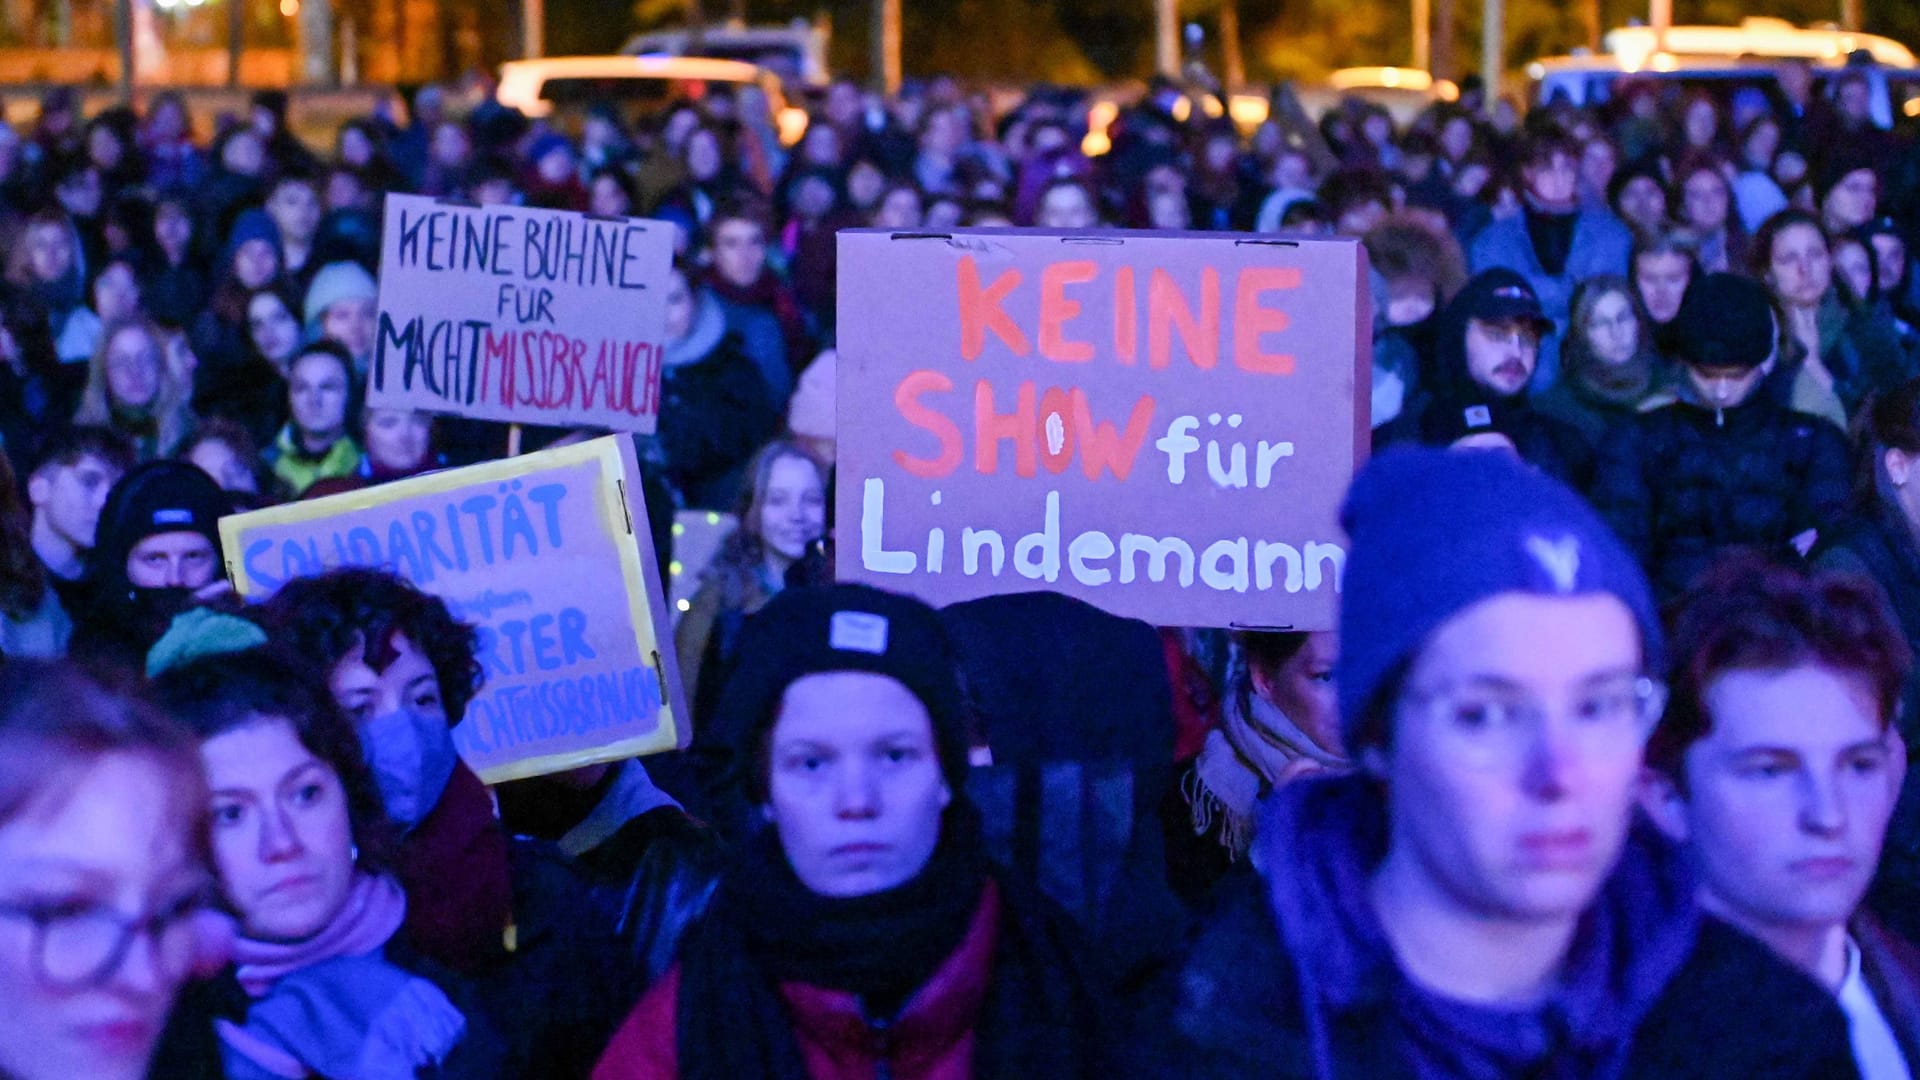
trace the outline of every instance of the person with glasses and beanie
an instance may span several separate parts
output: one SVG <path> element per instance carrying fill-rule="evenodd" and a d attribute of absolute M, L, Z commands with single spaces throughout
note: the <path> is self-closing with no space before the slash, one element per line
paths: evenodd
<path fill-rule="evenodd" d="M 10 661 L 0 673 L 0 1003 L 0 1076 L 15 1080 L 136 1080 L 148 1074 L 187 1080 L 220 1075 L 211 1054 L 195 1063 L 187 1048 L 157 1064 L 153 1059 L 177 994 L 207 951 L 204 916 L 209 894 L 205 789 L 194 741 L 149 705 L 98 685 L 72 665 Z"/>
<path fill-rule="evenodd" d="M 1065 919 L 1028 884 L 990 865 L 965 787 L 970 749 L 954 651 L 935 612 L 919 601 L 859 585 L 785 589 L 749 620 L 714 723 L 731 751 L 729 775 L 761 824 L 724 870 L 704 918 L 683 939 L 679 963 L 649 989 L 617 1034 L 594 1072 L 596 1080 L 917 1080 L 1105 1077 L 1097 1028 L 1103 1014 Z"/>
<path fill-rule="evenodd" d="M 1906 769 L 1906 746 L 1893 722 L 1912 655 L 1871 580 L 1844 574 L 1808 571 L 1747 553 L 1720 560 L 1681 601 L 1674 617 L 1673 699 L 1647 750 L 1651 776 L 1642 800 L 1650 818 L 1684 850 L 1696 873 L 1701 907 L 1762 942 L 1833 994 L 1847 1018 L 1854 1059 L 1864 1080 L 1910 1080 L 1920 1062 L 1920 950 L 1885 927 L 1864 904 Z"/>
<path fill-rule="evenodd" d="M 1335 675 L 1344 743 L 1360 767 L 1352 775 L 1298 780 L 1263 801 L 1250 872 L 1222 884 L 1218 904 L 1152 1014 L 1139 1024 L 1141 1074 L 1207 1080 L 1243 1076 L 1477 1078 L 1850 1077 L 1845 1024 L 1832 1000 L 1750 938 L 1702 922 L 1683 860 L 1632 814 L 1644 743 L 1662 709 L 1662 633 L 1647 584 L 1630 555 L 1578 495 L 1505 454 L 1398 448 L 1381 454 L 1356 478 L 1342 515 L 1350 541 Z"/>

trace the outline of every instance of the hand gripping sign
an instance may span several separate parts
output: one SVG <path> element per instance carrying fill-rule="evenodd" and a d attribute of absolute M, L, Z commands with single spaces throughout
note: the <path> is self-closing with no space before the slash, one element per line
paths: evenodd
<path fill-rule="evenodd" d="M 489 784 L 684 746 L 691 732 L 668 638 L 669 627 L 630 438 L 614 436 L 513 458 L 396 481 L 369 489 L 222 518 L 222 550 L 237 590 L 248 599 L 263 599 L 290 579 L 348 565 L 388 569 L 447 602 L 458 619 L 476 625 L 484 682 L 453 735 L 463 757 Z"/>
<path fill-rule="evenodd" d="M 1364 252 L 1357 242 L 1210 234 L 972 230 L 928 235 L 859 230 L 839 234 L 838 569 L 840 577 L 913 593 L 937 605 L 1003 592 L 1052 589 L 1157 625 L 1331 628 L 1345 555 L 1337 508 L 1369 442 L 1370 313 Z"/>
<path fill-rule="evenodd" d="M 666 288 L 672 261 L 672 227 L 666 223 L 510 206 L 481 207 L 409 195 L 388 195 L 385 206 L 376 344 L 368 376 L 368 404 L 501 421 L 653 432 L 659 408 Z"/>

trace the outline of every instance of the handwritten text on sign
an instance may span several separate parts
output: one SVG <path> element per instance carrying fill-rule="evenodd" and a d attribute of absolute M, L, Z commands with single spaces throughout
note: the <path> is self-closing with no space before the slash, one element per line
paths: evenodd
<path fill-rule="evenodd" d="M 671 657 L 654 630 L 668 625 L 639 498 L 630 440 L 614 437 L 503 461 L 442 472 L 361 491 L 222 519 L 222 543 L 237 588 L 250 598 L 270 594 L 291 579 L 347 565 L 386 568 L 447 601 L 457 618 L 476 626 L 485 682 L 454 734 L 463 756 L 489 783 L 669 748 L 682 741 Z"/>
<path fill-rule="evenodd" d="M 1245 237 L 1115 232 L 1086 237 L 973 230 L 929 239 L 862 230 L 840 234 L 840 415 L 869 418 L 839 434 L 841 520 L 859 524 L 839 545 L 839 574 L 944 602 L 1045 587 L 1157 624 L 1331 627 L 1345 555 L 1336 512 L 1353 471 L 1365 454 L 1368 342 L 1364 255 L 1352 241 L 1247 243 Z"/>
<path fill-rule="evenodd" d="M 417 196 L 389 195 L 382 244 L 378 331 L 369 387 L 369 403 L 498 420 L 653 431 L 658 413 L 665 287 L 672 257 L 672 228 L 658 223 L 516 207 L 472 207 Z"/>

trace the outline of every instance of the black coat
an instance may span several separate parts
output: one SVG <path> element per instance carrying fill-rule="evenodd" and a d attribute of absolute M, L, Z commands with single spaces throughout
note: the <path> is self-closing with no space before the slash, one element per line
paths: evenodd
<path fill-rule="evenodd" d="M 658 434 L 667 478 L 680 493 L 689 508 L 731 511 L 746 462 L 779 428 L 782 416 L 755 363 L 740 349 L 738 339 L 729 333 L 710 353 L 695 361 L 664 368 Z"/>
<path fill-rule="evenodd" d="M 1843 1080 L 1856 1076 L 1845 1018 L 1830 995 L 1755 941 L 1710 918 L 1703 923 L 1691 954 L 1636 1030 L 1624 1076 L 1639 1080 L 1722 1080 L 1742 1078 Z M 1234 1080 L 1254 1076 L 1282 1080 L 1314 1078 L 1314 1067 L 1295 969 L 1284 952 L 1258 877 L 1248 872 L 1229 879 L 1217 894 L 1219 902 L 1177 979 L 1170 979 L 1134 1028 L 1142 1043 L 1130 1057 L 1139 1078 L 1179 1076 L 1184 1080 Z M 1414 1075 L 1404 1055 L 1406 1032 L 1387 995 L 1377 1000 L 1340 1011 L 1333 1026 L 1331 1052 L 1340 1080 L 1386 1080 Z"/>
<path fill-rule="evenodd" d="M 1644 564 L 1659 596 L 1677 595 L 1724 549 L 1741 546 L 1779 548 L 1804 530 L 1831 527 L 1842 515 L 1850 490 L 1850 449 L 1843 434 L 1826 421 L 1787 409 L 1763 393 L 1755 393 L 1744 405 L 1719 411 L 1678 400 L 1614 429 L 1601 445 L 1591 497 L 1594 504 Z"/>

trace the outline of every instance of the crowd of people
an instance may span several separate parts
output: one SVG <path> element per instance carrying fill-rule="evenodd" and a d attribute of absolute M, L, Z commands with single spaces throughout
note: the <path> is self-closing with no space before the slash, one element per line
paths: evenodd
<path fill-rule="evenodd" d="M 0 137 L 0 1031 L 0 1078 L 678 1078 L 1739 1077 L 1910 1080 L 1920 1067 L 1920 798 L 1904 783 L 1920 707 L 1920 140 L 1875 126 L 1865 68 L 1844 68 L 1819 92 L 1805 63 L 1776 69 L 1779 96 L 1624 79 L 1604 105 L 1511 108 L 1473 85 L 1408 122 L 1354 99 L 1309 125 L 1283 108 L 1250 133 L 1167 81 L 1118 114 L 1091 158 L 1084 96 L 1040 87 L 1008 111 L 944 78 L 884 98 L 843 79 L 817 93 L 803 137 L 784 147 L 758 89 L 715 87 L 641 119 L 595 104 L 575 132 L 429 86 L 309 147 L 269 91 L 202 141 L 177 96 L 83 116 L 74 92 L 49 92 L 30 128 Z M 1045 591 L 947 606 L 832 581 L 837 230 L 855 227 L 1233 230 L 1359 242 L 1370 265 L 1372 459 L 1347 493 L 1339 624 L 1310 633 L 1154 627 Z M 216 522 L 235 511 L 348 491 L 508 453 L 506 425 L 367 406 L 383 196 L 392 192 L 660 219 L 675 225 L 658 434 L 636 438 L 656 551 L 669 558 L 676 510 L 736 515 L 672 634 L 696 733 L 690 749 L 488 786 L 460 758 L 452 734 L 485 681 L 477 633 L 441 600 L 382 568 L 330 569 L 243 604 L 227 579 Z M 601 433 L 527 428 L 529 450 Z"/>

